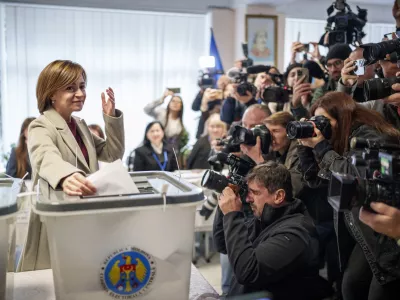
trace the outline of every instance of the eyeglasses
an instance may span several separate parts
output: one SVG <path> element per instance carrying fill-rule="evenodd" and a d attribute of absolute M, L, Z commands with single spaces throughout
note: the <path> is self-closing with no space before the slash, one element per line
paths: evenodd
<path fill-rule="evenodd" d="M 327 63 L 326 66 L 328 69 L 334 67 L 338 67 L 342 65 L 343 64 L 343 60 L 338 60 L 332 63 Z"/>

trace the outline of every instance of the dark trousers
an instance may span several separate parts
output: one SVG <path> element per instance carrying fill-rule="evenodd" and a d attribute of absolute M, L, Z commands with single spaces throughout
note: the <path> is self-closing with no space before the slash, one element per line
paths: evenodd
<path fill-rule="evenodd" d="M 373 275 L 369 265 L 360 246 L 357 243 L 351 255 L 346 269 L 344 273 L 342 287 L 343 300 L 396 300 L 400 299 L 400 279 L 384 285 L 379 284 Z"/>

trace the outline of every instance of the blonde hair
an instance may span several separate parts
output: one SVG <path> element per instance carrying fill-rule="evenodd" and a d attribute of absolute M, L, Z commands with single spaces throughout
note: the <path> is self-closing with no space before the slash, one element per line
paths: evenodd
<path fill-rule="evenodd" d="M 59 90 L 75 82 L 82 76 L 86 84 L 87 78 L 86 73 L 82 66 L 78 64 L 68 60 L 56 60 L 51 63 L 44 68 L 40 74 L 38 80 L 36 90 L 36 94 L 39 112 L 42 113 L 47 110 L 51 107 L 51 97 Z"/>
<path fill-rule="evenodd" d="M 227 130 L 227 124 L 220 119 L 220 114 L 218 113 L 214 113 L 212 114 L 211 114 L 205 123 L 205 126 L 203 136 L 205 136 L 210 133 L 208 133 L 208 127 L 211 122 L 217 122 L 221 125 L 222 125 L 226 134 Z"/>

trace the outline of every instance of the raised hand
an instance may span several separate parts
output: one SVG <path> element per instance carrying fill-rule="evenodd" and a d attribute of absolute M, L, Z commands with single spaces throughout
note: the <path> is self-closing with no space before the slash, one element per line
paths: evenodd
<path fill-rule="evenodd" d="M 114 91 L 109 87 L 106 91 L 108 98 L 106 102 L 106 99 L 104 91 L 101 95 L 102 101 L 102 106 L 104 114 L 114 117 L 115 115 L 115 100 Z"/>

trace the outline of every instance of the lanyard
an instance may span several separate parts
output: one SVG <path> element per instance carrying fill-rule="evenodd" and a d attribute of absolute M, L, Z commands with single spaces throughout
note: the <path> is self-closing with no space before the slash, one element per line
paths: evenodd
<path fill-rule="evenodd" d="M 153 152 L 153 156 L 161 170 L 161 171 L 165 171 L 165 169 L 167 165 L 168 159 L 167 153 L 168 152 L 164 151 L 164 162 L 161 166 L 161 163 L 157 155 Z"/>

